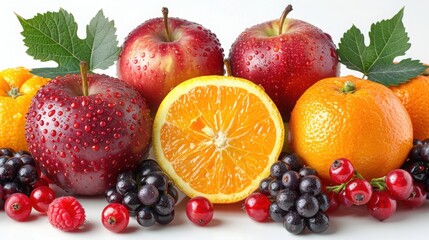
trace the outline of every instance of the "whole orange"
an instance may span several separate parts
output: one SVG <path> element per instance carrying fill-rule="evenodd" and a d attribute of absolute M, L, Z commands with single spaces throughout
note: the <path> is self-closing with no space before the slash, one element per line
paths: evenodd
<path fill-rule="evenodd" d="M 429 76 L 419 76 L 414 78 L 408 82 L 395 87 L 395 86 L 390 87 L 395 94 L 395 95 L 399 97 L 405 107 L 410 115 L 413 127 L 414 138 L 422 140 L 429 138 L 429 111 L 426 106 L 429 106 Z"/>
<path fill-rule="evenodd" d="M 16 68 L 11 68 L 0 71 L 0 148 L 11 148 L 16 151 L 19 150 L 27 150 L 27 144 L 25 138 L 25 115 L 27 114 L 32 98 L 40 87 L 47 83 L 48 79 L 33 75 L 32 75 L 28 69 L 21 67 Z"/>
<path fill-rule="evenodd" d="M 389 88 L 374 82 L 350 76 L 323 79 L 312 86 L 301 96 L 292 112 L 289 127 L 289 143 L 292 150 L 302 157 L 305 164 L 315 168 L 323 179 L 329 180 L 329 167 L 335 159 L 344 157 L 349 159 L 357 170 L 367 179 L 384 176 L 391 170 L 399 167 L 403 164 L 412 145 L 413 137 L 413 130 L 411 120 L 405 108 L 400 101 Z"/>

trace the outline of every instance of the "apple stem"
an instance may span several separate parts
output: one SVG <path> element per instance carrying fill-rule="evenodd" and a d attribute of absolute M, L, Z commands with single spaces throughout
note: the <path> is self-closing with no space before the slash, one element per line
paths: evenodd
<path fill-rule="evenodd" d="M 279 20 L 280 21 L 279 28 L 279 34 L 280 36 L 283 32 L 283 26 L 286 18 L 289 13 L 293 10 L 292 5 L 288 4 L 290 5 L 287 5 L 283 12 L 282 13 L 282 14 Z"/>
<path fill-rule="evenodd" d="M 87 63 L 86 61 L 82 61 L 80 64 L 80 69 L 82 81 L 82 88 L 83 96 L 88 96 L 88 83 L 87 78 L 88 70 Z"/>
<path fill-rule="evenodd" d="M 341 89 L 341 92 L 346 93 L 351 93 L 355 92 L 356 88 L 355 89 L 355 85 L 354 83 L 350 81 L 346 81 Z"/>
<path fill-rule="evenodd" d="M 226 76 L 232 76 L 231 69 L 231 65 L 229 59 L 224 59 L 224 64 L 226 71 Z"/>
<path fill-rule="evenodd" d="M 168 24 L 168 15 L 169 11 L 167 7 L 163 7 L 162 10 L 163 17 L 163 21 L 166 37 L 166 41 L 170 42 L 171 41 L 170 36 L 170 34 Z"/>

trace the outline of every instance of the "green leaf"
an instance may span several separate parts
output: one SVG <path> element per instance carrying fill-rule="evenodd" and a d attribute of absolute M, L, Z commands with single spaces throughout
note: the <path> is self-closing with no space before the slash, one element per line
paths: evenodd
<path fill-rule="evenodd" d="M 117 60 L 120 49 L 121 48 L 117 47 L 118 43 L 115 33 L 116 33 L 116 29 L 114 25 L 114 21 L 109 21 L 104 15 L 101 9 L 86 28 L 87 37 L 85 41 L 88 47 L 91 51 L 90 64 L 89 69 L 106 69 L 110 66 Z"/>
<path fill-rule="evenodd" d="M 387 86 L 400 84 L 422 73 L 426 68 L 419 61 L 408 59 L 403 60 L 397 64 L 394 63 L 396 57 L 405 55 L 406 51 L 411 47 L 408 36 L 402 21 L 404 9 L 402 8 L 395 16 L 390 19 L 382 21 L 372 24 L 369 34 L 370 43 L 366 47 L 364 36 L 358 28 L 353 25 L 349 30 L 345 32 L 339 43 L 338 54 L 341 62 L 350 69 L 360 71 L 371 80 L 378 82 Z"/>
<path fill-rule="evenodd" d="M 388 86 L 392 85 L 395 86 L 399 85 L 400 83 L 404 83 L 417 76 L 416 73 L 421 73 L 425 71 L 427 67 L 420 63 L 418 60 L 405 59 L 395 64 L 386 64 L 382 63 L 374 66 L 371 71 L 368 75 L 368 79 L 377 82 L 381 83 Z"/>
<path fill-rule="evenodd" d="M 96 69 L 105 69 L 112 65 L 117 58 L 120 49 L 117 42 L 116 29 L 113 21 L 109 21 L 100 10 L 87 27 L 87 35 L 86 39 L 80 39 L 77 35 L 78 26 L 72 14 L 62 9 L 57 12 L 47 12 L 43 14 L 38 14 L 29 20 L 17 15 L 18 20 L 23 28 L 22 35 L 24 38 L 24 44 L 28 47 L 27 53 L 35 59 L 43 62 L 50 61 L 54 61 L 59 65 L 55 68 L 36 68 L 32 70 L 33 73 L 44 77 L 52 78 L 61 75 L 79 73 L 79 65 L 81 61 L 87 61 L 90 73 Z"/>
<path fill-rule="evenodd" d="M 369 51 L 374 52 L 374 58 L 368 59 L 373 62 L 368 70 L 370 71 L 372 66 L 378 62 L 386 62 L 393 63 L 395 57 L 404 55 L 411 45 L 408 41 L 409 39 L 404 26 L 402 22 L 403 14 L 403 8 L 391 19 L 387 20 L 383 20 L 371 25 L 371 29 L 369 33 L 370 39 Z"/>

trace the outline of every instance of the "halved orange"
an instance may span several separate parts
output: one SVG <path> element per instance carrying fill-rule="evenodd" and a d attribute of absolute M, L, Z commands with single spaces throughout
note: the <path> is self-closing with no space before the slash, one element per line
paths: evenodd
<path fill-rule="evenodd" d="M 162 102 L 154 119 L 153 132 L 153 145 L 156 158 L 162 168 L 170 176 L 181 191 L 189 197 L 202 196 L 207 198 L 213 203 L 231 203 L 240 201 L 258 188 L 260 180 L 269 175 L 270 167 L 278 158 L 283 147 L 284 135 L 284 125 L 278 110 L 273 102 L 261 87 L 245 79 L 223 76 L 206 76 L 190 79 L 180 84 L 171 91 Z"/>

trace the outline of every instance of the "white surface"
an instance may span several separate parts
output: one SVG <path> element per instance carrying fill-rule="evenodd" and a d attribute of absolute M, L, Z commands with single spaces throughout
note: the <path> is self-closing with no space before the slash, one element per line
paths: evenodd
<path fill-rule="evenodd" d="M 429 7 L 429 1 L 408 0 L 410 1 L 366 0 L 343 1 L 339 0 L 323 0 L 317 1 L 305 0 L 287 1 L 273 0 L 255 1 L 239 0 L 193 1 L 189 0 L 171 1 L 157 1 L 153 0 L 137 1 L 126 0 L 116 1 L 81 1 L 53 0 L 31 1 L 14 0 L 0 2 L 0 27 L 1 31 L 0 58 L 0 69 L 19 66 L 24 66 L 29 68 L 47 66 L 46 64 L 34 60 L 26 54 L 20 33 L 22 30 L 14 12 L 26 18 L 31 18 L 37 13 L 56 11 L 61 7 L 74 14 L 76 20 L 80 26 L 79 33 L 83 38 L 86 25 L 99 9 L 103 8 L 106 16 L 115 20 L 119 43 L 123 41 L 128 32 L 147 19 L 161 16 L 161 7 L 165 6 L 170 8 L 170 16 L 183 18 L 197 22 L 216 33 L 222 44 L 227 57 L 230 46 L 238 35 L 246 28 L 265 21 L 278 18 L 286 3 L 293 3 L 294 10 L 289 16 L 312 23 L 331 35 L 336 45 L 344 32 L 354 24 L 362 30 L 368 39 L 367 33 L 372 22 L 391 17 L 405 5 L 404 23 L 408 32 L 412 46 L 406 56 L 429 63 L 429 49 L 427 42 L 429 35 L 425 18 Z M 29 222 L 17 223 L 7 217 L 3 211 L 0 212 L 0 239 L 116 239 L 120 238 L 133 239 L 263 239 L 271 238 L 298 239 L 306 238 L 333 239 L 410 239 L 427 235 L 426 225 L 429 218 L 429 203 L 420 209 L 410 210 L 400 209 L 393 217 L 384 222 L 380 222 L 370 217 L 363 208 L 341 210 L 331 216 L 331 226 L 325 234 L 306 234 L 302 236 L 291 235 L 278 223 L 257 223 L 250 220 L 240 208 L 242 204 L 215 206 L 215 218 L 208 227 L 196 227 L 187 220 L 184 210 L 183 203 L 177 207 L 175 221 L 166 227 L 140 228 L 133 218 L 126 233 L 117 235 L 104 229 L 100 221 L 101 211 L 106 204 L 104 198 L 79 198 L 87 211 L 87 223 L 81 231 L 70 233 L 64 233 L 50 226 L 46 217 L 33 212 Z M 116 75 L 115 65 L 103 72 L 112 75 Z M 353 73 L 342 66 L 342 75 Z"/>

